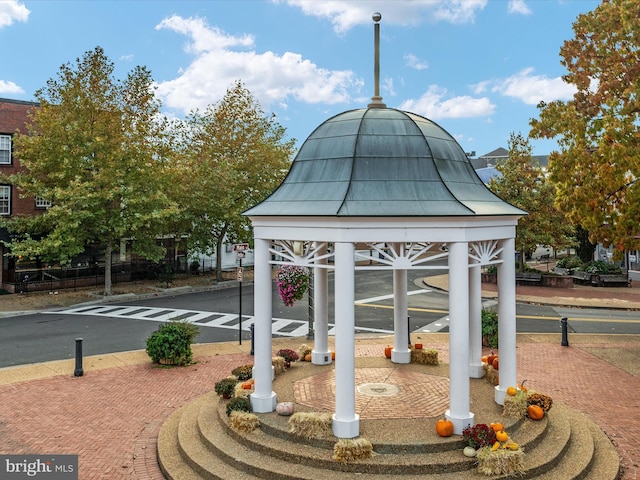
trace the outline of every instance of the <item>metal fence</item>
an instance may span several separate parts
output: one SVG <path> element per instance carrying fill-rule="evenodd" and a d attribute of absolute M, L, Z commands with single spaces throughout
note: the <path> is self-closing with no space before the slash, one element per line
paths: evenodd
<path fill-rule="evenodd" d="M 103 286 L 105 281 L 105 264 L 95 264 L 93 265 L 81 265 L 74 267 L 58 267 L 26 269 L 6 272 L 4 287 L 13 287 L 13 293 L 27 293 L 31 291 L 48 291 L 94 286 Z M 183 262 L 163 262 L 136 261 L 132 262 L 120 262 L 111 264 L 111 278 L 112 284 L 150 280 L 164 280 L 177 273 L 187 272 L 187 265 Z"/>

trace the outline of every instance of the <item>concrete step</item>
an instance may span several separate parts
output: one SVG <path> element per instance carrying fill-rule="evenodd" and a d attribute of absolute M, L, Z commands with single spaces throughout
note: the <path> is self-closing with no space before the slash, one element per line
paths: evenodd
<path fill-rule="evenodd" d="M 182 456 L 177 433 L 183 411 L 183 409 L 179 409 L 171 415 L 163 424 L 159 432 L 157 441 L 158 459 L 158 463 L 161 470 L 167 480 L 201 480 L 202 477 L 192 469 Z"/>
<path fill-rule="evenodd" d="M 431 478 L 445 480 L 483 478 L 476 470 L 474 459 L 469 459 L 461 453 L 465 443 L 460 435 L 442 439 L 435 432 L 436 417 L 426 415 L 416 418 L 365 418 L 360 420 L 360 435 L 372 442 L 374 454 L 365 461 L 343 464 L 332 460 L 335 437 L 310 440 L 293 436 L 290 432 L 289 418 L 274 413 L 258 414 L 261 428 L 249 434 L 234 431 L 229 427 L 225 401 L 211 392 L 179 410 L 162 427 L 158 448 L 159 462 L 170 480 L 212 479 L 307 478 L 335 480 L 356 475 L 364 480 L 370 479 Z M 524 448 L 525 478 L 571 479 L 590 478 L 614 480 L 620 467 L 617 453 L 609 440 L 589 419 L 557 403 L 541 421 L 522 419 L 516 420 L 502 417 L 502 407 L 493 403 L 494 387 L 483 379 L 470 379 L 470 399 L 476 423 L 503 422 L 512 439 Z M 294 390 L 295 382 L 324 371 L 328 368 L 302 364 L 275 379 L 274 385 L 279 401 L 296 401 Z M 409 372 L 446 376 L 446 365 L 427 367 L 410 364 L 402 367 Z M 358 357 L 358 365 L 363 368 L 380 368 L 381 362 L 378 358 Z M 313 407 L 296 402 L 296 411 L 310 411 Z M 401 399 L 396 408 L 407 408 Z M 590 475 L 593 469 L 599 476 Z"/>
<path fill-rule="evenodd" d="M 388 447 L 387 453 L 380 453 L 374 444 L 374 455 L 369 459 L 353 463 L 339 463 L 332 459 L 334 443 L 338 440 L 333 437 L 316 442 L 310 442 L 306 439 L 288 433 L 287 439 L 275 436 L 261 429 L 248 434 L 234 431 L 229 427 L 225 411 L 225 403 L 221 402 L 217 408 L 204 404 L 200 410 L 199 427 L 202 435 L 214 444 L 218 438 L 219 426 L 212 425 L 211 418 L 217 416 L 226 434 L 241 444 L 262 455 L 271 459 L 276 458 L 290 463 L 307 465 L 327 471 L 363 473 L 372 472 L 389 475 L 409 474 L 422 475 L 433 473 L 468 471 L 474 467 L 474 459 L 466 457 L 462 454 L 463 442 L 454 437 L 440 443 L 450 446 L 447 450 L 429 451 L 429 443 L 421 441 L 415 446 L 422 445 L 423 449 L 415 448 L 409 451 L 401 446 L 394 448 Z M 262 422 L 265 418 L 277 415 L 275 413 L 258 415 Z M 397 461 L 401 455 L 402 461 Z"/>

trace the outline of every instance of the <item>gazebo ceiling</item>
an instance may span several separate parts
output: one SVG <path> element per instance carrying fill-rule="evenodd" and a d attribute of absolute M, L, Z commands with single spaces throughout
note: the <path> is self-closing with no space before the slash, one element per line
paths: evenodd
<path fill-rule="evenodd" d="M 461 147 L 451 135 L 434 122 L 415 114 L 391 108 L 369 108 L 346 111 L 322 123 L 305 141 L 295 159 L 285 180 L 267 199 L 244 213 L 249 217 L 270 216 L 406 217 L 514 216 L 520 216 L 526 213 L 495 196 L 481 181 Z"/>

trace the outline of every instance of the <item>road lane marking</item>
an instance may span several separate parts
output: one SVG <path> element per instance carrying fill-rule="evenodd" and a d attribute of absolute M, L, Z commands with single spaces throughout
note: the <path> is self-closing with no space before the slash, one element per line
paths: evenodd
<path fill-rule="evenodd" d="M 45 314 L 56 314 L 79 315 L 164 322 L 172 320 L 184 320 L 199 326 L 239 330 L 239 318 L 237 314 L 233 314 L 205 311 L 148 307 L 114 306 L 81 306 L 61 310 L 41 312 Z M 272 334 L 281 336 L 292 337 L 307 336 L 310 322 L 292 319 L 272 318 Z M 355 326 L 355 332 L 393 334 L 392 330 L 379 329 Z M 249 331 L 254 316 L 242 315 L 242 331 Z M 329 335 L 335 335 L 335 324 L 329 324 Z"/>
<path fill-rule="evenodd" d="M 357 305 L 366 304 L 370 303 L 394 298 L 394 294 L 390 294 L 381 296 L 358 300 L 354 302 Z M 419 289 L 421 290 L 416 290 L 408 292 L 407 291 L 407 295 L 413 295 L 431 292 L 433 290 Z"/>

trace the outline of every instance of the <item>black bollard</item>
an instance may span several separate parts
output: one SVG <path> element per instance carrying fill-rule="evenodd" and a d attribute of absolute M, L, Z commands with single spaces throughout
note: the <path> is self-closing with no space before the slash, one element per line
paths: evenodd
<path fill-rule="evenodd" d="M 562 336 L 561 345 L 564 346 L 569 346 L 568 337 L 568 322 L 566 317 L 564 317 L 559 321 L 561 322 Z"/>
<path fill-rule="evenodd" d="M 74 372 L 74 376 L 78 377 L 83 376 L 82 357 L 82 344 L 83 338 L 75 338 L 75 355 L 76 363 Z"/>
<path fill-rule="evenodd" d="M 251 338 L 251 344 L 250 355 L 254 355 L 254 325 L 253 323 L 249 326 Z"/>

